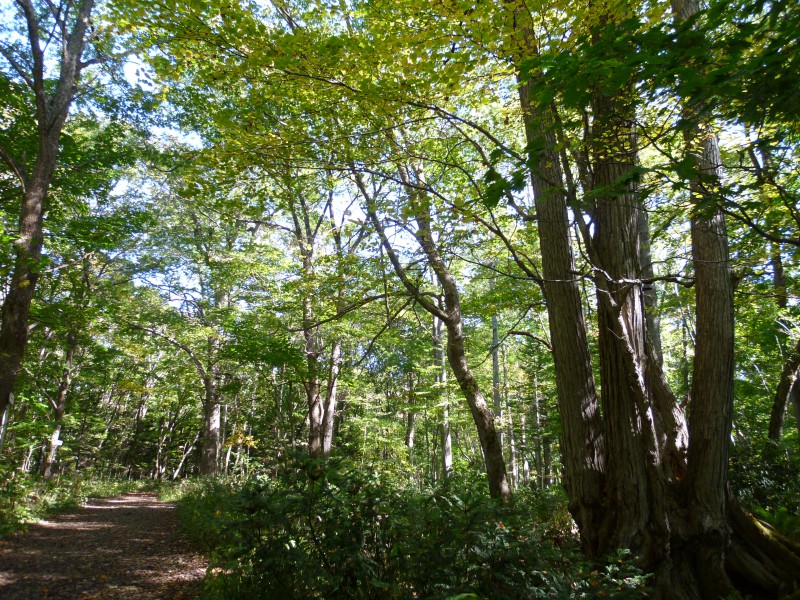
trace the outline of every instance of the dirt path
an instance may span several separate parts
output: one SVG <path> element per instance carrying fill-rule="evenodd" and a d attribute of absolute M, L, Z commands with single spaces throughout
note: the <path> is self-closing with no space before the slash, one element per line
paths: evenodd
<path fill-rule="evenodd" d="M 187 599 L 197 597 L 207 564 L 201 556 L 189 550 L 185 539 L 179 534 L 174 504 L 161 502 L 151 493 L 132 493 L 116 498 L 90 500 L 86 506 L 71 513 L 60 515 L 31 526 L 28 532 L 6 541 L 0 541 L 0 598 L 7 600 L 70 599 L 88 600 L 93 599 Z"/>

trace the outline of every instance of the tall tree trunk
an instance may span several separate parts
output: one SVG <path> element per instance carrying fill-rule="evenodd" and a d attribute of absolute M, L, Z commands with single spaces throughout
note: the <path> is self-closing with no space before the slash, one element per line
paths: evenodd
<path fill-rule="evenodd" d="M 324 424 L 325 414 L 325 407 L 321 394 L 321 386 L 319 378 L 320 364 L 320 352 L 318 348 L 318 327 L 315 320 L 311 289 L 304 289 L 302 300 L 302 326 L 308 374 L 304 384 L 308 409 L 308 453 L 313 458 L 321 458 L 325 456 L 324 446 L 325 428 Z M 317 228 L 312 227 L 310 217 L 304 197 L 300 194 L 296 197 L 292 195 L 291 210 L 295 240 L 299 247 L 302 264 L 303 280 L 306 286 L 311 285 L 314 275 L 313 263 L 314 257 L 314 244 Z M 291 193 L 291 184 L 286 185 Z"/>
<path fill-rule="evenodd" d="M 650 461 L 661 459 L 646 380 L 647 359 L 645 310 L 642 289 L 636 282 L 640 274 L 640 205 L 630 175 L 636 165 L 636 140 L 633 120 L 634 106 L 628 93 L 611 96 L 598 91 L 592 97 L 592 123 L 590 141 L 593 164 L 593 188 L 595 203 L 592 213 L 594 231 L 590 241 L 589 255 L 594 264 L 597 295 L 601 391 L 605 430 L 607 511 L 602 533 L 606 551 L 619 547 L 645 548 L 648 556 L 668 544 L 668 526 L 663 509 L 657 506 L 659 490 L 651 488 L 658 480 L 649 473 Z"/>
<path fill-rule="evenodd" d="M 313 318 L 310 303 L 310 298 L 304 298 L 304 326 L 305 350 L 307 366 L 309 373 L 304 384 L 308 409 L 309 432 L 308 437 L 308 454 L 314 458 L 320 458 L 324 455 L 323 450 L 323 427 L 324 409 L 321 394 L 321 388 L 318 374 L 319 366 L 319 356 L 316 348 L 315 329 L 312 324 Z"/>
<path fill-rule="evenodd" d="M 703 598 L 729 597 L 736 590 L 728 573 L 735 572 L 739 582 L 762 587 L 762 592 L 773 594 L 800 586 L 798 547 L 790 551 L 777 534 L 764 535 L 764 529 L 738 505 L 727 484 L 727 478 L 733 406 L 734 354 L 734 317 L 733 282 L 720 186 L 721 159 L 717 137 L 704 114 L 690 114 L 687 109 L 685 117 L 696 125 L 685 131 L 686 150 L 694 162 L 695 173 L 689 184 L 694 210 L 691 221 L 692 255 L 695 272 L 696 321 L 696 342 L 689 422 L 688 472 L 685 483 L 686 523 L 677 523 L 676 532 L 685 542 L 673 551 L 671 565 L 664 564 L 657 577 L 662 596 L 676 592 L 692 598 L 698 591 Z M 678 19 L 690 19 L 700 9 L 696 0 L 672 0 L 673 11 Z"/>
<path fill-rule="evenodd" d="M 416 418 L 417 414 L 415 411 L 409 410 L 406 414 L 406 426 L 405 445 L 409 452 L 409 457 L 413 459 L 413 452 L 415 443 L 416 427 Z"/>
<path fill-rule="evenodd" d="M 500 367 L 500 357 L 499 324 L 497 314 L 492 314 L 491 320 L 492 332 L 492 345 L 491 349 L 492 359 L 492 396 L 494 408 L 494 415 L 497 420 L 502 423 L 503 415 L 503 410 L 501 394 Z M 501 425 L 499 436 L 501 448 L 504 445 L 503 434 Z M 494 278 L 491 278 L 489 282 L 490 290 L 494 289 Z"/>
<path fill-rule="evenodd" d="M 519 485 L 519 471 L 516 438 L 514 428 L 514 420 L 510 405 L 508 396 L 506 394 L 505 399 L 507 433 L 506 438 L 508 442 L 509 469 L 511 477 L 511 486 L 516 489 Z"/>
<path fill-rule="evenodd" d="M 794 350 L 785 361 L 773 401 L 768 429 L 768 439 L 775 441 L 780 440 L 783 428 L 787 405 L 791 400 L 796 406 L 796 397 L 800 391 L 797 384 L 800 366 L 800 340 Z M 788 303 L 785 274 L 779 246 L 773 244 L 772 253 L 773 277 L 773 288 L 779 309 L 785 310 Z M 779 328 L 778 336 L 780 341 L 787 336 Z"/>
<path fill-rule="evenodd" d="M 332 345 L 330 357 L 330 368 L 326 392 L 322 425 L 322 452 L 323 456 L 329 456 L 332 448 L 334 433 L 335 418 L 338 395 L 339 372 L 342 360 L 342 349 L 340 340 L 335 340 Z"/>
<path fill-rule="evenodd" d="M 203 403 L 204 421 L 200 467 L 200 474 L 207 476 L 216 476 L 219 472 L 221 437 L 221 408 L 217 382 L 213 375 L 204 379 L 205 395 Z"/>
<path fill-rule="evenodd" d="M 790 400 L 794 391 L 798 386 L 798 378 L 800 367 L 800 339 L 784 364 L 775 394 L 772 405 L 768 430 L 768 439 L 776 441 L 780 439 L 783 428 L 787 404 Z"/>
<path fill-rule="evenodd" d="M 447 365 L 444 348 L 444 329 L 442 320 L 433 316 L 433 351 L 436 370 L 435 396 L 442 406 L 441 453 L 441 461 L 443 480 L 447 480 L 451 476 L 453 466 L 452 443 L 449 409 L 449 398 L 447 390 Z"/>
<path fill-rule="evenodd" d="M 650 344 L 653 357 L 659 368 L 663 368 L 663 356 L 660 323 L 658 312 L 658 293 L 653 280 L 655 276 L 651 251 L 651 237 L 648 212 L 644 207 L 640 205 L 637 216 L 637 223 L 639 242 L 639 260 L 641 279 L 650 281 L 643 284 L 643 297 L 645 313 L 647 338 Z"/>
<path fill-rule="evenodd" d="M 520 419 L 521 442 L 522 464 L 522 481 L 526 486 L 530 480 L 530 468 L 529 453 L 527 443 L 527 422 L 525 414 L 523 413 Z"/>
<path fill-rule="evenodd" d="M 46 60 L 39 36 L 41 27 L 36 9 L 31 0 L 20 0 L 18 4 L 25 16 L 31 55 L 31 71 L 28 76 L 35 94 L 38 135 L 37 155 L 31 174 L 27 173 L 21 161 L 13 156 L 10 148 L 0 145 L 0 156 L 18 176 L 23 192 L 18 229 L 18 237 L 14 244 L 15 255 L 9 290 L 0 310 L 0 415 L 5 411 L 21 367 L 28 338 L 28 325 L 30 306 L 38 279 L 43 245 L 43 229 L 45 205 L 58 158 L 60 137 L 72 103 L 83 66 L 82 59 L 93 0 L 83 0 L 75 7 L 76 17 L 71 30 L 63 41 L 59 75 L 54 87 L 50 86 L 45 73 Z"/>
<path fill-rule="evenodd" d="M 442 288 L 446 314 L 442 320 L 447 332 L 446 354 L 452 371 L 469 405 L 478 434 L 485 463 L 490 495 L 503 503 L 510 502 L 511 495 L 499 432 L 495 425 L 494 415 L 484 398 L 472 371 L 467 362 L 464 344 L 460 297 L 455 279 L 447 268 L 434 242 L 430 224 L 431 216 L 427 198 L 413 198 L 415 192 L 411 192 L 412 202 L 418 227 L 416 236 Z"/>
<path fill-rule="evenodd" d="M 456 282 L 441 256 L 434 240 L 430 226 L 431 220 L 429 200 L 420 190 L 426 188 L 421 172 L 414 171 L 416 183 L 412 182 L 410 172 L 401 166 L 400 175 L 408 192 L 410 207 L 417 223 L 417 230 L 414 234 L 436 276 L 443 291 L 444 308 L 439 307 L 424 295 L 409 278 L 391 244 L 377 215 L 374 199 L 365 186 L 362 178 L 356 174 L 356 182 L 366 201 L 367 214 L 376 231 L 397 275 L 407 290 L 426 311 L 442 320 L 447 331 L 446 353 L 453 373 L 469 406 L 478 434 L 484 456 L 490 495 L 503 504 L 511 501 L 511 491 L 507 478 L 504 460 L 493 415 L 467 362 L 464 343 L 460 297 Z"/>
<path fill-rule="evenodd" d="M 538 373 L 534 375 L 534 425 L 535 429 L 534 444 L 534 451 L 535 469 L 539 482 L 539 486 L 542 490 L 546 487 L 545 480 L 545 464 L 543 460 L 543 443 L 544 439 L 541 400 L 538 382 Z"/>
<path fill-rule="evenodd" d="M 560 445 L 564 467 L 564 486 L 568 494 L 570 511 L 579 527 L 583 547 L 590 556 L 595 556 L 603 541 L 596 537 L 605 512 L 602 507 L 603 485 L 605 468 L 603 454 L 603 430 L 593 375 L 579 286 L 575 273 L 564 180 L 554 132 L 555 120 L 548 107 L 544 109 L 531 100 L 537 74 L 533 74 L 531 79 L 520 81 L 519 94 L 528 145 L 531 150 L 531 182 L 534 193 L 543 278 L 542 287 L 546 302 L 555 369 L 558 401 L 562 422 Z M 528 40 L 529 52 L 535 54 L 537 49 L 528 25 L 522 28 Z"/>
<path fill-rule="evenodd" d="M 67 347 L 65 357 L 64 366 L 60 380 L 54 405 L 54 418 L 55 426 L 50 441 L 43 468 L 43 475 L 45 480 L 49 480 L 53 474 L 53 467 L 58 447 L 61 445 L 60 435 L 66 410 L 66 405 L 67 397 L 72 378 L 74 358 L 77 347 L 77 340 L 74 332 L 70 330 L 67 335 Z"/>

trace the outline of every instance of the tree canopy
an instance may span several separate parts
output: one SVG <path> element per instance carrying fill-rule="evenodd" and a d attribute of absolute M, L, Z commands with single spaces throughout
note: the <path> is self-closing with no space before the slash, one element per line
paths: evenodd
<path fill-rule="evenodd" d="M 348 468 L 390 477 L 395 490 L 478 488 L 506 511 L 532 491 L 562 489 L 585 560 L 601 561 L 626 548 L 660 597 L 788 596 L 800 587 L 800 547 L 797 542 L 800 421 L 799 186 L 800 8 L 792 2 L 698 0 L 588 2 L 359 0 L 187 1 L 125 2 L 8 0 L 0 17 L 0 265 L 2 313 L 0 332 L 0 477 L 8 483 L 26 477 L 106 476 L 157 479 L 236 476 L 266 487 L 280 484 L 314 495 L 325 480 L 356 504 L 367 501 Z M 334 539 L 339 507 L 334 499 L 319 514 L 327 541 Z M 287 514 L 302 514 L 301 497 L 282 496 Z M 430 581 L 397 587 L 434 594 Z M 326 595 L 311 583 L 300 593 Z"/>

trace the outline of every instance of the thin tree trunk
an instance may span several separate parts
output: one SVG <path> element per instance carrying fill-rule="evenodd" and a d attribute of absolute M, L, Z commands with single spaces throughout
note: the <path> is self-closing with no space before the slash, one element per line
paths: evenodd
<path fill-rule="evenodd" d="M 379 236 L 396 273 L 406 288 L 426 311 L 442 320 L 447 330 L 446 353 L 453 373 L 469 406 L 478 434 L 484 456 L 490 495 L 502 503 L 510 503 L 511 493 L 507 478 L 504 460 L 493 415 L 466 360 L 462 323 L 461 304 L 456 282 L 443 260 L 435 243 L 430 226 L 431 218 L 429 199 L 418 190 L 426 185 L 420 172 L 414 171 L 415 179 L 419 185 L 413 183 L 408 171 L 401 167 L 400 176 L 408 192 L 409 200 L 418 228 L 414 234 L 442 288 L 444 296 L 444 309 L 437 306 L 424 296 L 409 278 L 391 244 L 377 215 L 374 200 L 366 188 L 361 177 L 356 176 L 356 181 L 367 203 L 367 214 Z"/>
<path fill-rule="evenodd" d="M 768 429 L 768 439 L 776 441 L 780 440 L 783 428 L 787 404 L 790 400 L 796 403 L 796 394 L 800 393 L 797 382 L 800 368 L 800 342 L 799 340 L 793 351 L 785 361 L 773 401 Z M 782 310 L 787 308 L 788 300 L 786 285 L 786 279 L 779 246 L 774 245 L 772 251 L 773 279 L 773 288 L 778 306 Z M 786 337 L 779 331 L 779 340 Z"/>
<path fill-rule="evenodd" d="M 330 370 L 326 392 L 322 425 L 322 436 L 323 440 L 322 449 L 323 456 L 329 456 L 332 448 L 334 433 L 335 416 L 336 412 L 339 376 L 339 372 L 342 360 L 342 349 L 340 340 L 335 340 L 332 346 L 330 358 Z"/>
<path fill-rule="evenodd" d="M 787 404 L 792 396 L 793 391 L 797 386 L 800 367 L 800 339 L 784 364 L 779 382 L 773 399 L 768 430 L 768 439 L 776 441 L 780 439 L 783 428 Z"/>
<path fill-rule="evenodd" d="M 405 444 L 409 452 L 409 457 L 413 459 L 413 452 L 415 443 L 416 425 L 416 419 L 417 413 L 410 409 L 406 414 L 406 427 Z"/>
<path fill-rule="evenodd" d="M 442 320 L 447 330 L 446 352 L 451 369 L 469 405 L 476 428 L 485 462 L 490 494 L 502 503 L 510 503 L 511 495 L 499 432 L 495 425 L 494 415 L 486 402 L 466 359 L 460 298 L 455 279 L 447 268 L 435 244 L 431 227 L 431 216 L 428 198 L 416 196 L 408 173 L 401 169 L 401 176 L 406 182 L 418 227 L 415 235 L 442 287 L 446 314 Z M 415 172 L 416 178 L 420 183 L 424 181 L 420 173 Z"/>
<path fill-rule="evenodd" d="M 0 419 L 0 456 L 2 456 L 2 452 L 4 445 L 6 437 L 8 422 L 8 414 L 12 403 L 8 403 Z"/>
<path fill-rule="evenodd" d="M 543 440 L 544 438 L 542 430 L 543 426 L 541 403 L 538 382 L 538 373 L 534 375 L 534 424 L 535 428 L 534 447 L 534 451 L 535 467 L 539 482 L 539 486 L 542 490 L 546 487 L 545 476 L 545 465 L 543 459 Z"/>
<path fill-rule="evenodd" d="M 59 438 L 66 410 L 66 402 L 72 376 L 74 358 L 77 347 L 77 342 L 76 337 L 73 331 L 69 331 L 67 337 L 67 347 L 63 371 L 59 384 L 54 407 L 55 412 L 54 419 L 55 425 L 44 464 L 43 471 L 44 480 L 49 480 L 53 474 L 53 467 L 57 450 L 62 443 Z"/>
<path fill-rule="evenodd" d="M 516 489 L 519 485 L 519 474 L 517 448 L 513 414 L 510 403 L 510 398 L 508 386 L 508 372 L 505 351 L 502 355 L 503 361 L 503 398 L 506 415 L 507 436 L 508 444 L 509 466 L 511 477 L 511 486 Z"/>
<path fill-rule="evenodd" d="M 207 377 L 204 381 L 205 395 L 203 403 L 204 417 L 204 423 L 202 439 L 202 448 L 200 466 L 200 474 L 207 476 L 213 476 L 218 474 L 219 470 L 220 449 L 221 439 L 220 431 L 221 423 L 221 406 L 216 382 L 213 377 Z"/>
<path fill-rule="evenodd" d="M 436 397 L 442 405 L 441 452 L 442 476 L 445 481 L 451 476 L 453 464 L 451 429 L 449 411 L 449 396 L 447 390 L 447 365 L 444 348 L 444 329 L 442 320 L 433 316 L 433 343 L 434 363 L 437 367 L 436 378 Z"/>
<path fill-rule="evenodd" d="M 493 313 L 491 318 L 492 332 L 492 346 L 491 350 L 492 358 L 492 393 L 494 408 L 494 415 L 498 422 L 502 423 L 503 415 L 503 410 L 501 396 L 500 367 L 499 355 L 500 349 L 498 316 Z M 501 424 L 499 435 L 500 446 L 503 447 L 504 443 Z M 494 278 L 491 278 L 489 282 L 490 290 L 494 289 Z"/>
<path fill-rule="evenodd" d="M 172 475 L 171 480 L 173 481 L 177 480 L 182 470 L 186 460 L 192 452 L 196 444 L 200 437 L 200 431 L 198 431 L 195 436 L 192 442 L 187 442 L 184 446 L 181 458 L 177 466 Z"/>
<path fill-rule="evenodd" d="M 652 354 L 659 368 L 663 368 L 663 356 L 660 323 L 658 312 L 658 293 L 653 280 L 655 276 L 651 252 L 651 238 L 648 214 L 644 207 L 640 207 L 637 216 L 637 223 L 639 242 L 639 261 L 641 272 L 641 279 L 652 281 L 643 284 L 643 299 L 645 310 L 646 327 L 647 337 L 652 349 Z"/>
<path fill-rule="evenodd" d="M 530 471 L 529 452 L 527 444 L 527 422 L 524 412 L 521 416 L 521 423 L 520 427 L 521 435 L 522 469 L 522 481 L 526 486 L 530 480 Z"/>

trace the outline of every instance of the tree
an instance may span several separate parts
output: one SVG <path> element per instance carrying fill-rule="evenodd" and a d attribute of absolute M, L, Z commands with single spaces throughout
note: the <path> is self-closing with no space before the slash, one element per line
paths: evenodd
<path fill-rule="evenodd" d="M 44 214 L 48 193 L 57 163 L 60 138 L 83 71 L 88 63 L 83 60 L 84 51 L 92 36 L 89 23 L 94 0 L 81 0 L 77 5 L 67 1 L 58 6 L 50 5 L 42 12 L 29 0 L 18 0 L 17 5 L 24 27 L 27 50 L 22 50 L 22 43 L 2 43 L 0 53 L 11 70 L 11 75 L 3 74 L 5 81 L 21 81 L 29 90 L 35 106 L 37 133 L 35 159 L 31 166 L 5 139 L 0 145 L 0 156 L 17 178 L 22 194 L 17 241 L 14 246 L 15 257 L 10 287 L 2 305 L 2 324 L 0 328 L 0 414 L 4 413 L 21 367 L 28 338 L 28 320 L 31 302 L 39 276 L 39 265 L 42 255 Z M 55 86 L 50 85 L 48 72 L 53 59 L 58 68 Z M 57 56 L 51 57 L 48 53 L 51 48 L 57 49 Z"/>
<path fill-rule="evenodd" d="M 365 200 L 365 210 L 398 277 L 406 289 L 420 306 L 443 323 L 447 331 L 446 355 L 453 373 L 470 408 L 479 437 L 484 456 L 489 487 L 491 496 L 504 503 L 510 502 L 511 490 L 508 482 L 502 446 L 493 414 L 481 391 L 466 358 L 460 296 L 456 281 L 442 256 L 432 229 L 433 220 L 430 197 L 426 193 L 427 184 L 419 167 L 399 165 L 399 177 L 408 195 L 408 210 L 416 225 L 413 235 L 423 252 L 442 289 L 444 301 L 441 308 L 425 296 L 408 275 L 389 239 L 378 215 L 375 198 L 366 186 L 362 177 L 355 175 L 356 182 Z"/>

